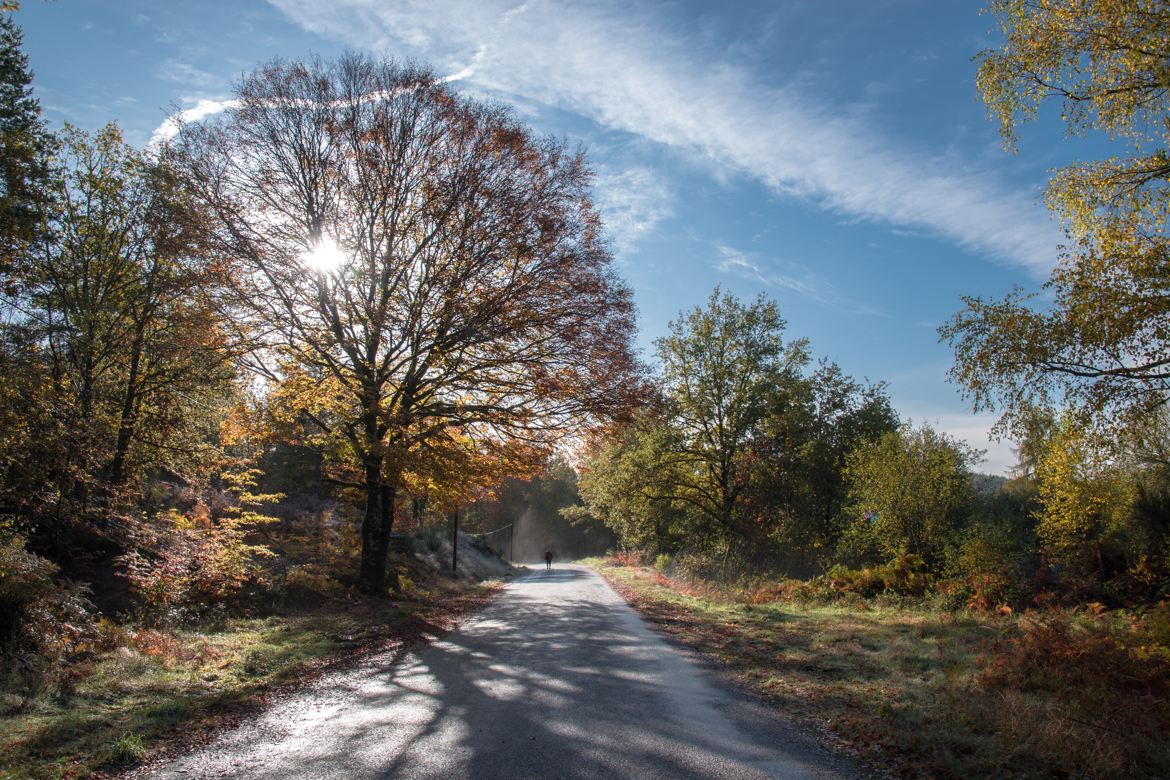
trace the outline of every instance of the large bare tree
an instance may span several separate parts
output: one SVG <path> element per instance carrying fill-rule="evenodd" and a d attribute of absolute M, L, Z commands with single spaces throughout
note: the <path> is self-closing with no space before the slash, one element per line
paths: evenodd
<path fill-rule="evenodd" d="M 536 138 L 504 109 L 465 99 L 425 70 L 352 54 L 335 61 L 274 61 L 244 78 L 232 107 L 217 121 L 183 127 L 173 149 L 197 198 L 215 215 L 207 244 L 236 269 L 237 303 L 266 336 L 261 346 L 303 376 L 316 377 L 317 398 L 303 398 L 303 413 L 347 442 L 364 496 L 361 582 L 372 591 L 385 589 L 387 551 L 401 475 L 410 454 L 431 440 L 545 441 L 622 409 L 636 384 L 637 364 L 630 345 L 635 320 L 630 292 L 617 277 L 589 196 L 590 173 L 583 157 L 552 140 Z"/>

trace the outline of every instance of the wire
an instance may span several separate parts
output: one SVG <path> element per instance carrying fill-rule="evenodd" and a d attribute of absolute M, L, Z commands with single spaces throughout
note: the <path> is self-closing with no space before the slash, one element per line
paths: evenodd
<path fill-rule="evenodd" d="M 509 524 L 502 527 L 495 529 L 491 531 L 479 533 L 469 533 L 466 535 L 473 537 L 482 537 L 491 535 L 510 528 L 514 525 L 513 524 Z"/>

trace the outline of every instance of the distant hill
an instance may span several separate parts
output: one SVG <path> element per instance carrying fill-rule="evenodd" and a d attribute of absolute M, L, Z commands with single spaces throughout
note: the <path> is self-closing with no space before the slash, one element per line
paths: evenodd
<path fill-rule="evenodd" d="M 999 475 L 992 475 L 980 473 L 976 473 L 972 475 L 972 485 L 976 493 L 981 496 L 992 496 L 996 494 L 1007 480 L 1007 478 Z"/>

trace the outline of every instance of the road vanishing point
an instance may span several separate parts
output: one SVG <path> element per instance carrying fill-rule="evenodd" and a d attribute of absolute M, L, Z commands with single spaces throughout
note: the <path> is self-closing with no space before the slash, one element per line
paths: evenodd
<path fill-rule="evenodd" d="M 144 777 L 171 780 L 199 778 L 444 778 L 545 778 L 842 778 L 858 776 L 789 726 L 773 710 L 728 683 L 721 675 L 654 631 L 593 571 L 580 565 L 556 565 L 550 572 L 541 567 L 511 582 L 497 601 L 439 640 L 406 653 L 379 653 L 346 670 L 333 672 L 194 752 L 152 769 Z"/>

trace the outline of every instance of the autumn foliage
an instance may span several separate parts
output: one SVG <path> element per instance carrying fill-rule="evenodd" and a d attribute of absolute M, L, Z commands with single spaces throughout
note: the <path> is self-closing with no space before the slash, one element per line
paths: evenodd
<path fill-rule="evenodd" d="M 175 155 L 192 196 L 213 215 L 202 241 L 234 269 L 234 307 L 262 336 L 252 354 L 279 360 L 270 370 L 281 414 L 307 419 L 327 439 L 347 482 L 363 490 L 362 579 L 369 590 L 385 588 L 385 558 L 398 495 L 408 481 L 427 482 L 426 472 L 454 468 L 450 485 L 482 469 L 482 459 L 517 452 L 515 442 L 540 448 L 591 421 L 622 413 L 639 384 L 630 344 L 634 316 L 629 291 L 616 277 L 588 191 L 590 174 L 583 157 L 550 140 L 535 138 L 503 109 L 485 106 L 456 94 L 428 71 L 350 54 L 334 62 L 274 62 L 248 75 L 225 118 L 183 128 Z"/>

